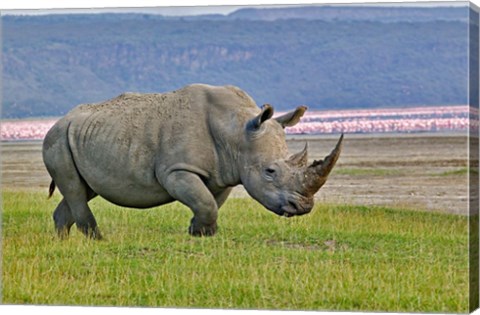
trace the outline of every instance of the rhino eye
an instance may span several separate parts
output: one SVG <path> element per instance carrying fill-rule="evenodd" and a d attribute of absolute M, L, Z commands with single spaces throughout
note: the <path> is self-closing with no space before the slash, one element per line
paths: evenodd
<path fill-rule="evenodd" d="M 270 180 L 273 180 L 276 175 L 276 170 L 272 168 L 266 168 L 265 171 L 265 177 Z"/>

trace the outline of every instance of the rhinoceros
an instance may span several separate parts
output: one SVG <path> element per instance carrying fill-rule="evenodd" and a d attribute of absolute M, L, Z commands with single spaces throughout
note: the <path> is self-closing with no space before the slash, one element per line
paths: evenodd
<path fill-rule="evenodd" d="M 216 233 L 218 210 L 226 200 L 234 186 L 242 184 L 248 193 L 266 208 L 279 215 L 289 217 L 309 213 L 314 206 L 314 195 L 326 181 L 340 154 L 343 134 L 331 153 L 322 160 L 307 164 L 307 146 L 299 153 L 289 155 L 283 128 L 297 124 L 307 108 L 303 106 L 273 119 L 274 108 L 268 103 L 259 108 L 251 97 L 241 89 L 233 86 L 216 86 L 193 84 L 172 92 L 157 94 L 126 93 L 102 103 L 80 105 L 71 110 L 48 131 L 43 143 L 43 157 L 45 165 L 52 179 L 49 190 L 49 198 L 57 186 L 63 197 L 53 214 L 56 231 L 60 237 L 67 237 L 73 223 L 88 237 L 99 239 L 103 238 L 87 202 L 98 195 L 117 205 L 135 208 L 148 208 L 165 204 L 177 200 L 191 209 L 194 215 L 187 232 L 195 236 L 210 236 Z"/>

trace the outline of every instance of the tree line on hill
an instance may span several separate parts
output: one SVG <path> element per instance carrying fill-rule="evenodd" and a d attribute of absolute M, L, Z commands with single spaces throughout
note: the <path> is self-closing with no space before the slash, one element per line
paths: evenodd
<path fill-rule="evenodd" d="M 350 8 L 342 14 L 339 6 L 333 18 L 315 18 L 305 13 L 291 17 L 280 11 L 270 12 L 266 9 L 255 9 L 260 17 L 253 19 L 255 12 L 241 10 L 228 16 L 171 17 L 143 14 L 70 14 L 35 16 L 3 16 L 2 78 L 3 82 L 2 118 L 15 118 L 63 115 L 75 105 L 106 100 L 126 91 L 139 92 L 164 92 L 197 82 L 219 85 L 236 85 L 248 92 L 259 104 L 270 103 L 280 111 L 304 104 L 315 110 L 332 109 L 466 104 L 468 89 L 468 7 L 444 11 L 403 11 L 404 20 L 398 12 L 389 22 L 379 17 L 392 12 L 385 8 L 379 13 L 378 8 L 372 13 L 364 12 L 353 18 L 348 18 Z"/>

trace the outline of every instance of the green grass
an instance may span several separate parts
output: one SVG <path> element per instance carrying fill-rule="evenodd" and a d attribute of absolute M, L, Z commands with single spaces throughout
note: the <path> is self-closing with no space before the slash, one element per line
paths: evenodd
<path fill-rule="evenodd" d="M 396 169 L 376 168 L 339 168 L 333 170 L 334 174 L 342 175 L 359 176 L 394 176 L 405 175 L 403 174 L 405 173 L 400 170 Z"/>
<path fill-rule="evenodd" d="M 220 210 L 218 235 L 210 238 L 192 238 L 186 232 L 191 215 L 190 210 L 177 203 L 150 210 L 134 210 L 120 208 L 98 198 L 92 201 L 91 205 L 106 239 L 100 242 L 88 240 L 73 228 L 69 240 L 61 241 L 55 237 L 51 212 L 60 198 L 58 192 L 52 200 L 46 200 L 46 193 L 3 191 L 3 298 L 2 303 L 17 304 L 94 305 L 261 309 L 347 310 L 429 312 L 468 312 L 468 221 L 466 217 L 382 208 L 336 205 L 319 205 L 308 216 L 290 218 L 276 217 L 251 199 L 230 199 Z"/>
<path fill-rule="evenodd" d="M 333 169 L 333 173 L 338 175 L 361 176 L 376 176 L 380 177 L 391 176 L 400 176 L 405 175 L 404 171 L 398 169 L 378 168 L 339 168 L 334 170 Z M 469 168 L 467 167 L 457 168 L 457 169 L 433 173 L 429 175 L 433 176 L 465 176 L 469 174 Z M 478 174 L 478 169 L 472 168 L 471 172 L 473 175 Z"/>
<path fill-rule="evenodd" d="M 464 168 L 460 168 L 453 170 L 447 171 L 440 173 L 434 175 L 441 176 L 465 176 L 469 174 L 469 168 L 467 167 L 462 167 Z M 477 174 L 478 176 L 478 169 L 472 168 L 471 170 L 471 174 L 473 175 Z"/>

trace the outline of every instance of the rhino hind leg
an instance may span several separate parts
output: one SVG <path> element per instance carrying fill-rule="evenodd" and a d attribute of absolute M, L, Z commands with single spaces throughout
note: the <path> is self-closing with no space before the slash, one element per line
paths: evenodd
<path fill-rule="evenodd" d="M 80 175 L 77 169 L 72 156 L 68 142 L 64 137 L 57 137 L 51 140 L 47 134 L 46 140 L 49 144 L 48 148 L 44 149 L 44 160 L 48 171 L 60 192 L 64 198 L 56 208 L 53 216 L 57 232 L 62 238 L 67 236 L 71 226 L 75 223 L 78 229 L 88 237 L 95 239 L 101 239 L 102 237 L 97 225 L 97 223 L 88 205 L 88 201 L 96 195 Z"/>
<path fill-rule="evenodd" d="M 57 207 L 54 212 L 53 216 L 55 224 L 55 227 L 60 238 L 65 238 L 68 236 L 71 226 L 75 223 L 78 229 L 86 236 L 90 238 L 100 240 L 102 236 L 96 222 L 95 218 L 88 205 L 88 200 L 97 195 L 93 193 L 87 194 L 82 193 L 83 188 L 75 193 L 63 192 L 64 198 Z"/>
<path fill-rule="evenodd" d="M 62 239 L 68 238 L 70 231 L 72 225 L 77 222 L 72 212 L 65 198 L 64 197 L 58 205 L 53 214 L 54 224 L 55 222 L 55 228 L 59 237 Z M 94 223 L 92 222 L 82 223 L 82 219 L 79 220 L 80 224 L 77 223 L 77 227 L 87 236 L 97 239 L 101 239 L 101 234 L 97 226 L 94 217 L 93 219 Z M 87 202 L 98 195 L 89 189 L 87 196 Z M 96 227 L 89 230 L 87 226 L 92 226 L 92 224 Z M 93 217 L 93 213 L 91 216 Z"/>
<path fill-rule="evenodd" d="M 67 238 L 69 234 L 71 226 L 75 223 L 75 221 L 71 213 L 71 211 L 65 199 L 62 200 L 58 205 L 55 210 L 53 214 L 54 224 L 55 222 L 55 228 L 59 237 L 63 239 Z"/>
<path fill-rule="evenodd" d="M 88 201 L 96 195 L 87 191 L 90 188 L 86 187 L 82 187 L 72 194 L 68 193 L 63 195 L 65 198 L 71 211 L 72 216 L 78 229 L 86 236 L 92 239 L 101 240 L 102 236 L 99 229 L 95 218 L 91 210 L 88 205 Z"/>
<path fill-rule="evenodd" d="M 189 234 L 196 236 L 213 236 L 217 230 L 217 218 L 218 210 L 217 201 L 205 185 L 199 175 L 188 171 L 178 170 L 169 174 L 165 183 L 165 187 L 170 195 L 188 207 L 193 211 L 194 215 L 188 230 Z"/>

